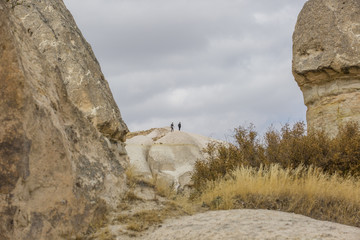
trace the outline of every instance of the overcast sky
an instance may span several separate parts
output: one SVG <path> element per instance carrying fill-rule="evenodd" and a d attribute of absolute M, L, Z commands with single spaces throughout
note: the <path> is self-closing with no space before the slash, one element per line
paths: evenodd
<path fill-rule="evenodd" d="M 172 121 L 177 125 L 180 120 L 185 131 L 221 139 L 226 139 L 235 127 L 253 123 L 260 132 L 264 131 L 272 124 L 279 126 L 285 123 L 305 120 L 306 108 L 303 103 L 303 96 L 291 73 L 292 47 L 292 35 L 298 14 L 306 0 L 144 0 L 63 0 L 75 19 L 84 36 L 91 45 L 100 64 L 124 119 L 131 131 L 143 130 L 155 127 L 169 126 Z"/>

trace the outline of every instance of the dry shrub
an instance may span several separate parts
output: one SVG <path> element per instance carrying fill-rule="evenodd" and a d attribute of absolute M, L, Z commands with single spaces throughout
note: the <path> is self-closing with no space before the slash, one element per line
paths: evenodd
<path fill-rule="evenodd" d="M 194 188 L 200 192 L 207 181 L 213 181 L 231 174 L 232 171 L 243 165 L 258 168 L 262 165 L 268 166 L 271 164 L 277 164 L 284 168 L 289 168 L 294 169 L 301 165 L 318 167 L 331 174 L 337 173 L 343 176 L 349 175 L 356 176 L 360 176 L 360 129 L 357 123 L 349 123 L 340 127 L 337 136 L 331 138 L 321 131 L 312 131 L 307 135 L 304 122 L 298 122 L 291 128 L 289 123 L 282 127 L 280 132 L 270 128 L 260 140 L 252 124 L 248 128 L 240 127 L 235 129 L 234 139 L 234 143 L 230 144 L 211 144 L 204 150 L 209 157 L 204 161 L 200 161 L 196 162 L 192 179 L 194 183 Z"/>
<path fill-rule="evenodd" d="M 339 132 L 336 138 L 331 141 L 331 156 L 328 160 L 324 166 L 325 169 L 332 172 L 336 171 L 343 175 L 349 174 L 357 176 L 360 176 L 360 137 L 359 124 L 355 123 L 348 123 L 347 125 L 340 127 Z"/>
<path fill-rule="evenodd" d="M 358 123 L 349 123 L 340 127 L 337 135 L 331 138 L 322 131 L 314 131 L 306 132 L 304 123 L 298 122 L 291 127 L 288 123 L 278 131 L 271 128 L 260 139 L 252 124 L 248 128 L 240 127 L 235 129 L 234 142 L 230 144 L 211 144 L 204 150 L 208 156 L 206 160 L 196 162 L 192 179 L 194 183 L 194 191 L 192 199 L 212 209 L 253 208 L 262 208 L 293 212 L 320 219 L 333 221 L 360 227 L 360 132 Z"/>
<path fill-rule="evenodd" d="M 205 160 L 196 161 L 194 167 L 194 173 L 192 176 L 192 180 L 194 184 L 194 188 L 200 191 L 207 181 L 212 181 L 220 178 L 224 176 L 228 172 L 234 170 L 239 163 L 238 160 L 238 152 L 234 145 L 230 145 L 211 143 L 207 147 L 204 151 L 210 156 Z"/>

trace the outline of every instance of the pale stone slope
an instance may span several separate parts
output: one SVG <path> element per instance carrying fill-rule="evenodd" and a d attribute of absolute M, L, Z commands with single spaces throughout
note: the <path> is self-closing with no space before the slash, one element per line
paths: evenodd
<path fill-rule="evenodd" d="M 228 210 L 226 211 L 214 211 L 188 216 L 182 217 L 178 219 L 167 220 L 162 226 L 153 232 L 144 236 L 142 239 L 163 240 L 216 240 L 220 239 L 225 240 L 262 240 L 266 239 L 271 240 L 360 240 L 360 228 L 352 227 L 340 224 L 324 221 L 315 220 L 305 216 L 277 211 L 263 210 Z"/>
<path fill-rule="evenodd" d="M 170 132 L 170 128 L 157 128 L 140 133 L 137 135 L 132 137 L 126 141 L 126 147 L 130 160 L 130 164 L 132 164 L 137 172 L 146 178 L 159 177 L 166 180 L 169 184 L 173 184 L 177 187 L 183 187 L 190 184 L 190 175 L 193 170 L 194 164 L 197 160 L 202 160 L 206 157 L 202 151 L 210 142 L 221 142 L 217 140 L 196 134 L 179 131 Z"/>

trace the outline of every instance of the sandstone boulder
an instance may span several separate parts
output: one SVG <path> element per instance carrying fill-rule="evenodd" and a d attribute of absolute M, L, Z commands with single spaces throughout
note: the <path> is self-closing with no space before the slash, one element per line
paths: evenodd
<path fill-rule="evenodd" d="M 304 6 L 298 18 L 293 37 L 293 74 L 304 95 L 304 101 L 307 107 L 307 120 L 309 128 L 323 129 L 331 135 L 336 134 L 338 126 L 348 121 L 360 121 L 360 32 L 360 2 L 356 0 L 346 0 L 342 1 L 332 0 L 309 0 Z"/>
<path fill-rule="evenodd" d="M 202 160 L 206 157 L 202 150 L 209 142 L 220 142 L 214 139 L 195 134 L 179 131 L 170 132 L 170 128 L 158 128 L 130 134 L 126 142 L 126 148 L 130 160 L 130 164 L 134 166 L 136 173 L 147 179 L 158 178 L 166 181 L 169 185 L 173 185 L 176 189 L 185 187 L 191 184 L 191 174 L 194 167 L 194 163 L 198 160 Z"/>
<path fill-rule="evenodd" d="M 119 197 L 125 189 L 124 172 L 128 161 L 123 141 L 127 128 L 121 117 L 104 76 L 90 46 L 85 40 L 69 12 L 62 1 L 52 0 L 24 0 L 20 1 L 10 0 L 0 0 L 0 122 L 0 239 L 68 239 L 84 233 L 101 222 L 106 212 L 117 204 Z"/>

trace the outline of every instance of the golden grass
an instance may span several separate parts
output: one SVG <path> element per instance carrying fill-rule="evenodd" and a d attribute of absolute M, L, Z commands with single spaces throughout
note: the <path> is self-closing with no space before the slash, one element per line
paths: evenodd
<path fill-rule="evenodd" d="M 125 172 L 126 178 L 126 182 L 128 187 L 132 188 L 135 187 L 136 184 L 139 179 L 138 178 L 138 177 L 135 172 L 135 167 L 132 165 L 128 166 L 128 167 Z"/>
<path fill-rule="evenodd" d="M 173 185 L 170 184 L 164 179 L 156 175 L 154 176 L 153 176 L 151 184 L 153 184 L 157 194 L 160 196 L 165 197 L 169 199 L 171 199 L 176 196 L 176 192 L 173 186 Z"/>
<path fill-rule="evenodd" d="M 197 201 L 214 209 L 253 208 L 261 208 L 278 210 L 298 213 L 319 219 L 332 221 L 355 226 L 360 227 L 360 179 L 353 177 L 348 177 L 344 178 L 335 174 L 331 175 L 324 173 L 317 168 L 300 166 L 294 170 L 281 168 L 280 166 L 275 164 L 268 167 L 261 167 L 258 169 L 250 167 L 241 167 L 234 171 L 229 175 L 217 181 L 208 182 L 204 190 L 198 198 Z"/>

